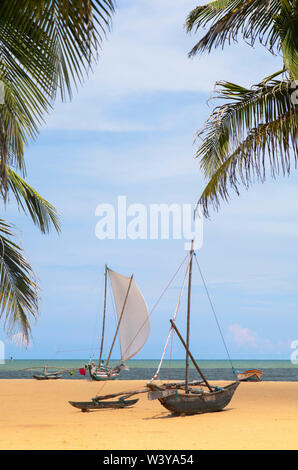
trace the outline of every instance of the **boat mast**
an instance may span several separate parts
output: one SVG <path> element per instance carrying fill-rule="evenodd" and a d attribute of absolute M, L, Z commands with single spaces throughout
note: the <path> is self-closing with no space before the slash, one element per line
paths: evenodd
<path fill-rule="evenodd" d="M 189 347 L 190 325 L 190 314 L 191 294 L 191 290 L 192 270 L 193 252 L 194 254 L 193 246 L 194 242 L 192 239 L 191 246 L 190 254 L 189 269 L 188 290 L 188 294 L 187 315 L 187 321 L 186 342 L 186 360 L 185 381 L 185 387 L 186 393 L 189 393 L 189 385 L 188 387 L 189 379 Z"/>
<path fill-rule="evenodd" d="M 104 337 L 105 326 L 106 308 L 106 303 L 107 285 L 107 265 L 105 265 L 105 275 L 104 273 L 105 278 L 104 297 L 104 305 L 103 316 L 102 329 L 101 344 L 100 348 L 99 365 L 100 367 L 102 360 L 103 345 Z"/>
<path fill-rule="evenodd" d="M 114 345 L 119 329 L 120 325 L 123 315 L 127 301 L 128 296 L 132 282 L 133 278 L 133 275 L 131 275 L 128 287 L 126 294 L 121 312 L 117 326 L 115 334 L 113 340 L 110 350 L 105 366 L 106 367 L 108 366 L 110 358 Z"/>

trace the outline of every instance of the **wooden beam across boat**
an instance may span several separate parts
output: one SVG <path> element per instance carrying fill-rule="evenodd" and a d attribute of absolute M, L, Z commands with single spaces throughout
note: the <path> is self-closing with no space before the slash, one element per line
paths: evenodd
<path fill-rule="evenodd" d="M 209 390 L 212 391 L 212 388 L 205 377 L 200 369 L 191 353 L 182 337 L 175 324 L 172 319 L 170 322 L 172 326 L 175 330 L 178 336 L 186 350 L 187 350 L 188 354 L 192 361 L 196 369 L 202 378 Z"/>
<path fill-rule="evenodd" d="M 95 397 L 94 400 L 99 401 L 108 399 L 115 398 L 122 395 L 126 397 L 124 398 L 127 398 L 134 395 L 148 392 L 147 387 L 146 389 L 136 390 L 132 391 L 122 392 L 111 394 L 104 395 Z"/>

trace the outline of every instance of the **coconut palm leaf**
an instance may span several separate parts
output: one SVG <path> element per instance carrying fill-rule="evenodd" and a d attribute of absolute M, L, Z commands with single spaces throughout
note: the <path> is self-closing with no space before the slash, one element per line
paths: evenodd
<path fill-rule="evenodd" d="M 0 176 L 0 188 L 5 199 L 7 190 L 7 177 L 6 172 L 7 164 L 19 170 L 25 175 L 24 148 L 29 141 L 35 138 L 46 114 L 53 104 L 59 89 L 63 100 L 72 95 L 73 88 L 83 81 L 97 58 L 103 37 L 110 26 L 110 19 L 114 9 L 113 0 L 44 0 L 40 2 L 33 0 L 0 0 L 0 80 L 5 84 L 5 104 L 0 106 L 0 155 L 1 159 Z"/>
<path fill-rule="evenodd" d="M 260 123 L 273 121 L 293 108 L 291 101 L 291 80 L 285 80 L 281 81 L 270 79 L 282 71 L 280 71 L 265 79 L 259 84 L 249 89 L 230 82 L 217 82 L 216 89 L 215 99 L 225 100 L 225 104 L 216 107 L 207 120 L 203 129 L 197 132 L 196 136 L 197 140 L 202 138 L 202 143 L 199 147 L 196 153 L 196 157 L 201 159 L 201 167 L 204 171 L 205 177 L 210 177 L 218 167 L 240 144 L 247 134 L 248 130 L 258 126 Z"/>
<path fill-rule="evenodd" d="M 267 86 L 262 86 L 255 90 L 247 90 L 236 85 L 223 83 L 223 98 L 228 96 L 236 100 L 216 109 L 213 118 L 207 124 L 207 135 L 196 155 L 201 158 L 201 166 L 209 182 L 200 197 L 198 203 L 203 205 L 204 214 L 208 217 L 210 204 L 217 210 L 221 200 L 228 200 L 230 196 L 230 189 L 234 189 L 238 195 L 240 184 L 248 187 L 256 180 L 263 182 L 269 168 L 273 177 L 280 173 L 289 173 L 291 168 L 291 160 L 296 167 L 298 159 L 298 109 L 291 103 L 289 82 L 271 83 Z"/>
<path fill-rule="evenodd" d="M 193 30 L 198 31 L 199 28 L 205 28 L 208 23 L 212 22 L 208 31 L 190 53 L 190 55 L 194 55 L 199 52 L 209 51 L 214 47 L 223 46 L 226 41 L 229 43 L 237 41 L 239 33 L 247 41 L 251 41 L 252 45 L 258 37 L 262 43 L 269 44 L 272 48 L 277 38 L 272 38 L 274 26 L 272 23 L 273 16 L 279 13 L 280 9 L 280 0 L 232 0 L 228 1 L 219 1 L 211 2 L 195 9 L 191 12 L 186 21 L 186 30 L 189 32 Z"/>
<path fill-rule="evenodd" d="M 24 343 L 28 345 L 31 330 L 30 325 L 30 318 L 36 319 L 38 314 L 38 290 L 34 274 L 30 265 L 25 258 L 22 248 L 13 240 L 14 236 L 11 227 L 0 218 L 0 318 L 4 319 L 6 330 L 10 335 L 17 331 L 20 331 Z"/>
<path fill-rule="evenodd" d="M 25 175 L 24 149 L 29 140 L 34 139 L 38 132 L 39 125 L 43 122 L 43 115 L 50 107 L 50 103 L 24 71 L 21 71 L 18 82 L 15 86 L 8 76 L 1 75 L 5 86 L 5 103 L 0 106 L 0 149 L 2 176 L 6 174 L 6 165 L 13 166 Z"/>
<path fill-rule="evenodd" d="M 56 210 L 50 203 L 40 196 L 38 192 L 33 189 L 28 183 L 10 168 L 7 169 L 8 179 L 8 185 L 15 197 L 19 207 L 26 213 L 26 208 L 33 221 L 40 229 L 42 233 L 49 233 L 52 225 L 59 234 L 60 228 L 59 218 Z"/>
<path fill-rule="evenodd" d="M 103 37 L 110 26 L 110 21 L 114 8 L 114 0 L 45 0 L 37 2 L 36 0 L 0 0 L 0 48 L 3 55 L 3 59 L 11 68 L 11 73 L 17 80 L 19 64 L 32 77 L 47 96 L 54 97 L 59 86 L 62 96 L 66 98 L 66 91 L 71 94 L 72 87 L 71 82 L 82 81 L 97 56 Z"/>
<path fill-rule="evenodd" d="M 28 141 L 35 138 L 46 114 L 53 104 L 58 91 L 63 100 L 72 96 L 72 92 L 85 78 L 98 57 L 103 38 L 110 27 L 110 22 L 114 9 L 114 0 L 0 0 L 0 80 L 5 86 L 5 103 L 0 105 L 0 190 L 5 201 L 8 189 L 13 193 L 20 208 L 28 213 L 43 233 L 48 232 L 52 224 L 59 232 L 59 222 L 55 209 L 25 182 L 23 178 L 13 171 L 12 167 L 25 176 L 24 149 Z M 0 220 L 0 317 L 4 317 L 10 331 L 16 326 L 20 328 L 25 340 L 29 338 L 30 330 L 29 321 L 31 316 L 36 317 L 38 300 L 36 285 L 31 267 L 24 257 L 21 247 L 12 240 L 13 235 L 9 225 Z"/>
<path fill-rule="evenodd" d="M 281 49 L 286 67 L 289 71 L 291 76 L 296 79 L 298 79 L 298 4 L 296 1 L 295 9 L 292 8 L 292 2 L 286 1 L 281 2 L 281 10 L 279 15 L 275 17 L 276 28 L 280 36 L 281 40 Z"/>
<path fill-rule="evenodd" d="M 188 55 L 193 56 L 198 53 L 209 52 L 214 48 L 219 47 L 223 48 L 225 44 L 238 41 L 239 34 L 248 43 L 253 46 L 257 39 L 274 54 L 282 51 L 285 63 L 294 78 L 298 78 L 297 67 L 298 8 L 297 0 L 217 0 L 195 9 L 191 12 L 186 21 L 186 28 L 188 32 L 195 31 L 210 25 L 208 31 L 192 49 Z"/>

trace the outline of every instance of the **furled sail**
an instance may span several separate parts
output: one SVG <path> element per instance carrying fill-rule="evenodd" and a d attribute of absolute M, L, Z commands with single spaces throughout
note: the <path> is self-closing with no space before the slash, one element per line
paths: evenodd
<path fill-rule="evenodd" d="M 150 332 L 149 314 L 145 301 L 134 280 L 128 277 L 123 276 L 112 270 L 108 269 L 110 279 L 118 317 L 118 321 L 120 320 L 119 332 L 121 348 L 122 361 L 127 360 L 135 355 L 143 346 L 147 340 Z M 126 304 L 123 311 L 124 302 Z"/>

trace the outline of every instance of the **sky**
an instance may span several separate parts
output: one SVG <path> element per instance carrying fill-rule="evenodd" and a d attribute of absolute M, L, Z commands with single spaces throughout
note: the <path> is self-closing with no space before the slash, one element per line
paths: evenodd
<path fill-rule="evenodd" d="M 27 217 L 17 210 L 12 199 L 5 210 L 5 218 L 18 227 L 18 234 L 39 281 L 41 298 L 39 320 L 32 324 L 32 342 L 28 349 L 18 347 L 0 330 L 0 340 L 5 341 L 6 355 L 21 359 L 61 359 L 88 358 L 98 354 L 103 298 L 104 264 L 126 276 L 133 274 L 150 310 L 186 255 L 184 240 L 114 239 L 99 240 L 94 233 L 98 218 L 95 214 L 97 206 L 104 203 L 117 207 L 117 196 L 126 196 L 128 205 L 141 203 L 146 209 L 151 204 L 195 204 L 204 186 L 204 181 L 194 153 L 193 133 L 202 126 L 213 108 L 209 100 L 217 80 L 227 80 L 250 87 L 280 67 L 281 61 L 259 45 L 253 49 L 243 42 L 190 60 L 187 55 L 199 36 L 185 34 L 184 23 L 187 15 L 198 2 L 191 0 L 118 0 L 112 28 L 104 42 L 98 63 L 69 103 L 57 102 L 35 142 L 29 145 L 26 152 L 27 181 L 56 207 L 61 217 L 62 233 L 43 236 Z M 231 356 L 235 359 L 290 359 L 292 342 L 298 338 L 297 293 L 297 244 L 298 226 L 297 173 L 294 169 L 290 177 L 280 177 L 241 191 L 240 197 L 233 195 L 229 204 L 223 203 L 218 213 L 211 210 L 211 219 L 204 222 L 202 247 L 196 253 Z M 195 357 L 206 359 L 223 359 L 227 358 L 198 270 L 194 264 L 192 296 L 191 349 Z M 181 270 L 151 316 L 151 335 L 136 359 L 160 358 L 169 328 L 169 321 L 175 310 L 184 273 Z M 177 319 L 181 332 L 185 331 L 186 296 L 184 295 Z M 176 339 L 173 349 L 173 358 L 184 358 L 184 352 Z M 110 322 L 106 348 L 115 323 L 114 317 Z M 111 301 L 107 310 L 112 313 Z"/>

